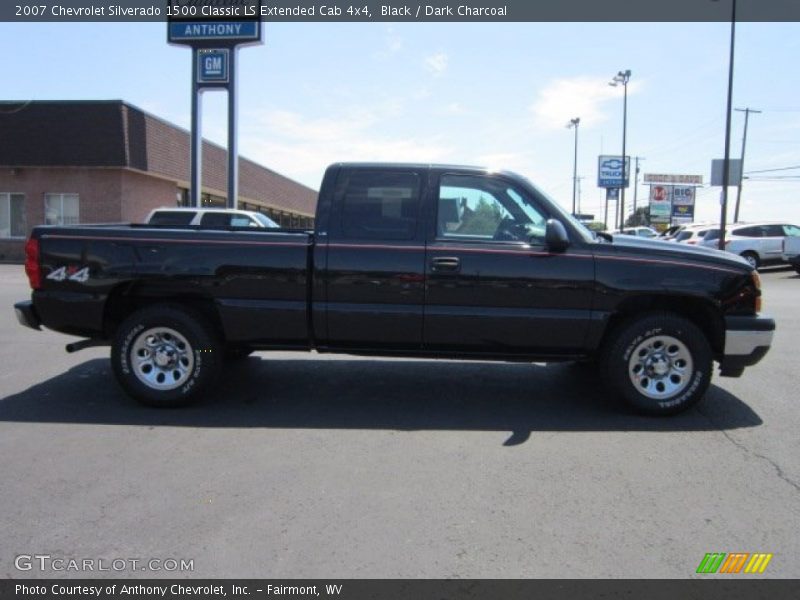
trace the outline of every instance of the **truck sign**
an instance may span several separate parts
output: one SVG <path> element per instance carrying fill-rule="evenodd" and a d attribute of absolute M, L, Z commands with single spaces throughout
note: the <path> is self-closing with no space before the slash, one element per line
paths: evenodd
<path fill-rule="evenodd" d="M 617 155 L 600 155 L 598 158 L 598 187 L 613 188 L 629 187 L 630 156 L 625 162 L 625 173 L 623 182 L 623 161 L 621 156 Z"/>

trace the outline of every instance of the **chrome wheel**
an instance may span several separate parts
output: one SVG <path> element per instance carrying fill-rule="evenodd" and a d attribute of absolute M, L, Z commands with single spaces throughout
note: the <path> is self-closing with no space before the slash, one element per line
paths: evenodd
<path fill-rule="evenodd" d="M 154 327 L 144 331 L 138 335 L 131 346 L 130 357 L 131 366 L 137 378 L 144 384 L 152 389 L 161 391 L 174 389 L 185 383 L 190 377 L 194 364 L 194 351 L 185 337 L 173 329 L 162 327 Z"/>
<path fill-rule="evenodd" d="M 664 335 L 650 337 L 638 344 L 630 356 L 628 363 L 628 372 L 631 382 L 638 391 L 649 398 L 660 400 L 674 396 L 684 390 L 690 382 L 694 371 L 692 356 L 686 345 L 675 337 Z"/>

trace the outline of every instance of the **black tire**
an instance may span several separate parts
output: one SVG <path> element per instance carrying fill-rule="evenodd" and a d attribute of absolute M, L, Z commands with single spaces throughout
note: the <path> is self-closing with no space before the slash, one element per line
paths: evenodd
<path fill-rule="evenodd" d="M 222 363 L 220 345 L 207 322 L 200 314 L 177 305 L 155 305 L 137 311 L 129 316 L 117 329 L 112 343 L 111 356 L 112 367 L 117 380 L 126 393 L 143 404 L 155 407 L 172 407 L 190 404 L 210 388 L 217 378 Z"/>
<path fill-rule="evenodd" d="M 754 268 L 758 269 L 760 266 L 760 262 L 759 258 L 757 254 L 751 251 L 745 251 L 740 254 L 741 257 L 745 258 Z"/>
<path fill-rule="evenodd" d="M 660 416 L 676 414 L 690 408 L 703 397 L 710 383 L 713 363 L 712 351 L 704 333 L 689 320 L 669 312 L 650 312 L 632 318 L 620 324 L 603 346 L 600 360 L 601 372 L 607 386 L 622 397 L 628 404 L 641 413 Z"/>

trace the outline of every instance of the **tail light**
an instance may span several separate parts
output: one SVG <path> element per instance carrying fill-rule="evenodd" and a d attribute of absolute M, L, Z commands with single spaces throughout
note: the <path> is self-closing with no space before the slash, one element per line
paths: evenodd
<path fill-rule="evenodd" d="M 39 243 L 38 239 L 30 238 L 25 245 L 25 253 L 26 257 L 25 266 L 25 271 L 29 280 L 30 287 L 35 290 L 41 288 L 41 272 L 39 262 Z"/>
<path fill-rule="evenodd" d="M 690 240 L 686 242 L 688 243 L 687 244 L 693 245 L 697 244 L 697 241 L 695 240 Z"/>
<path fill-rule="evenodd" d="M 751 274 L 752 280 L 757 294 L 755 300 L 755 312 L 759 314 L 762 310 L 761 280 L 758 273 L 755 269 Z"/>

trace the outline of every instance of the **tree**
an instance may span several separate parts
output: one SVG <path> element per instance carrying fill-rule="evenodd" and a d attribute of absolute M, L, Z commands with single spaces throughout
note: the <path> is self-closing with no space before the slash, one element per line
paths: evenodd
<path fill-rule="evenodd" d="M 643 226 L 647 226 L 650 224 L 649 215 L 649 206 L 640 206 L 626 219 L 625 224 L 626 227 Z"/>

